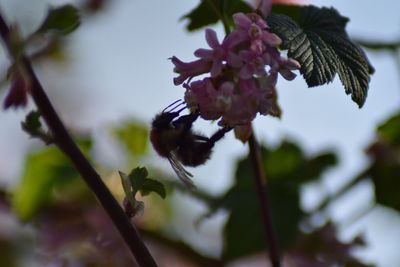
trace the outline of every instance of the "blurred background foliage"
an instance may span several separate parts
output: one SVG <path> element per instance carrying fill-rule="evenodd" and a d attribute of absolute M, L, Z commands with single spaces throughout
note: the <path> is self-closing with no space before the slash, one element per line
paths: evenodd
<path fill-rule="evenodd" d="M 233 183 L 227 191 L 217 195 L 202 189 L 190 192 L 150 160 L 153 155 L 149 153 L 148 126 L 131 117 L 117 124 L 104 126 L 108 142 L 114 145 L 112 154 L 119 160 L 118 169 L 128 171 L 134 166 L 145 164 L 151 176 L 164 183 L 167 189 L 167 198 L 163 201 L 157 194 L 141 198 L 145 203 L 145 213 L 132 220 L 141 230 L 142 235 L 160 266 L 263 266 L 267 264 L 261 221 L 249 160 L 245 157 L 236 159 Z M 364 149 L 369 161 L 365 169 L 349 178 L 341 188 L 332 194 L 324 194 L 312 208 L 305 209 L 301 202 L 305 186 L 312 184 L 323 188 L 322 178 L 325 173 L 338 166 L 339 160 L 335 151 L 330 150 L 308 153 L 294 140 L 284 139 L 278 144 L 263 143 L 262 150 L 265 171 L 268 177 L 268 190 L 272 205 L 273 219 L 284 258 L 284 266 L 354 266 L 374 266 L 353 255 L 355 250 L 368 245 L 361 235 L 345 241 L 338 237 L 338 225 L 332 221 L 329 206 L 361 184 L 369 181 L 373 185 L 375 200 L 366 207 L 358 207 L 349 217 L 349 225 L 356 222 L 378 205 L 400 212 L 400 112 L 382 122 L 377 128 L 375 139 Z M 0 192 L 0 266 L 134 266 L 133 260 L 110 222 L 67 159 L 55 146 L 38 146 L 26 155 L 19 182 L 13 189 L 3 188 Z M 182 201 L 192 201 L 202 206 L 204 212 L 191 222 L 199 229 L 211 219 L 223 215 L 222 230 L 216 224 L 208 225 L 208 231 L 221 237 L 222 248 L 219 256 L 195 246 L 188 241 L 184 227 L 180 229 L 179 222 L 185 220 L 185 214 L 190 207 L 177 204 Z M 76 129 L 73 133 L 76 141 L 91 160 L 116 198 L 122 203 L 124 194 L 116 168 L 96 154 L 101 142 L 96 134 Z M 68 52 L 64 46 L 66 38 L 55 34 L 37 45 L 31 51 L 32 60 L 53 61 L 68 60 Z M 206 5 L 201 4 L 183 17 L 190 20 L 186 29 L 194 30 L 218 21 L 217 17 L 205 16 L 209 11 Z M 107 8 L 107 0 L 84 0 L 75 3 L 87 20 L 95 18 L 98 13 Z M 358 40 L 368 51 L 387 52 L 399 58 L 399 42 L 383 43 Z M 230 12 L 249 8 L 243 1 L 231 1 Z M 65 26 L 52 21 L 53 28 Z M 284 5 L 274 10 L 285 11 Z M 293 9 L 289 8 L 285 12 L 291 13 Z"/>

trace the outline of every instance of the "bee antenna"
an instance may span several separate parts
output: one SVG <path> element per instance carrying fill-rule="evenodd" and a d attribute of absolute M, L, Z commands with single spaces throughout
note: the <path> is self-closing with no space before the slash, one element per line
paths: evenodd
<path fill-rule="evenodd" d="M 188 107 L 186 106 L 184 106 L 184 107 L 174 112 L 177 112 L 178 114 L 182 111 Z"/>
<path fill-rule="evenodd" d="M 176 106 L 171 108 L 171 111 L 178 107 L 184 103 L 181 99 L 179 99 L 175 101 L 169 105 L 165 108 L 164 108 L 162 112 L 164 112 L 169 108 L 172 106 L 173 106 L 178 103 L 180 104 L 176 105 Z M 178 102 L 182 102 L 180 103 Z"/>

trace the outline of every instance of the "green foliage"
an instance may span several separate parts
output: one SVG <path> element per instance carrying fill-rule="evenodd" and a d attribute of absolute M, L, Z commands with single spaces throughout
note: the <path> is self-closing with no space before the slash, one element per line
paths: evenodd
<path fill-rule="evenodd" d="M 160 197 L 165 198 L 166 196 L 166 192 L 165 188 L 163 184 L 155 180 L 148 178 L 148 172 L 146 168 L 144 167 L 138 167 L 134 169 L 133 169 L 129 175 L 129 179 L 131 184 L 132 193 L 135 194 L 139 191 L 143 196 L 147 195 L 151 192 L 153 192 L 157 193 Z"/>
<path fill-rule="evenodd" d="M 53 32 L 64 35 L 68 34 L 75 30 L 80 24 L 80 19 L 78 10 L 72 5 L 68 4 L 63 6 L 55 8 L 49 8 L 48 13 L 44 21 L 36 33 L 42 33 Z"/>
<path fill-rule="evenodd" d="M 24 221 L 29 219 L 36 214 L 39 209 L 51 199 L 54 186 L 60 183 L 65 183 L 75 178 L 79 177 L 75 170 L 69 163 L 66 157 L 55 147 L 50 147 L 28 156 L 25 164 L 25 168 L 20 183 L 14 192 L 12 202 L 13 208 L 19 219 Z"/>
<path fill-rule="evenodd" d="M 306 215 L 300 208 L 300 187 L 306 182 L 320 178 L 321 174 L 328 168 L 336 164 L 336 156 L 332 153 L 325 153 L 311 157 L 306 157 L 300 148 L 294 143 L 285 141 L 278 147 L 273 149 L 264 147 L 261 152 L 264 160 L 264 166 L 268 179 L 268 192 L 271 205 L 273 221 L 281 247 L 286 248 L 292 245 L 298 234 L 298 226 L 300 222 Z M 225 242 L 223 256 L 224 260 L 231 260 L 263 250 L 265 246 L 265 242 L 258 200 L 256 195 L 252 167 L 248 159 L 239 161 L 235 176 L 235 184 L 225 195 L 215 200 L 211 206 L 211 213 L 222 207 L 231 212 L 224 230 Z"/>
<path fill-rule="evenodd" d="M 31 219 L 40 209 L 42 207 L 52 200 L 53 193 L 56 186 L 61 186 L 66 185 L 76 180 L 80 176 L 66 157 L 55 147 L 47 147 L 37 152 L 28 155 L 25 164 L 22 176 L 19 184 L 15 189 L 12 200 L 12 206 L 16 214 L 20 220 L 25 221 Z M 91 144 L 88 140 L 81 140 L 81 149 L 88 151 Z"/>
<path fill-rule="evenodd" d="M 136 196 L 137 192 L 140 192 L 142 196 L 146 196 L 153 192 L 154 192 L 164 199 L 166 196 L 166 190 L 163 184 L 156 180 L 148 178 L 148 170 L 144 167 L 138 167 L 133 169 L 129 175 L 124 174 L 123 172 L 119 172 L 121 179 L 122 185 L 127 199 L 131 206 L 127 212 L 132 217 L 138 214 L 143 212 L 144 208 L 144 203 L 140 201 L 136 200 Z"/>
<path fill-rule="evenodd" d="M 124 146 L 124 147 L 130 156 L 143 156 L 146 151 L 148 144 L 148 130 L 144 127 L 136 122 L 132 121 L 124 123 L 122 127 L 117 128 L 113 129 L 113 133 Z"/>
<path fill-rule="evenodd" d="M 206 26 L 217 23 L 223 15 L 227 18 L 231 18 L 232 14 L 239 12 L 245 12 L 243 13 L 251 12 L 251 8 L 248 4 L 241 0 L 210 0 L 206 1 L 200 1 L 199 5 L 192 10 L 181 18 L 190 20 L 186 27 L 188 31 L 194 31 Z"/>
<path fill-rule="evenodd" d="M 309 87 L 316 86 L 331 82 L 338 73 L 347 94 L 352 94 L 352 100 L 362 107 L 366 99 L 370 78 L 370 76 L 374 71 L 362 49 L 351 41 L 345 29 L 345 27 L 349 19 L 340 15 L 334 8 L 320 8 L 313 6 L 305 6 L 303 7 L 298 7 L 298 13 L 291 9 L 294 18 L 299 17 L 296 21 L 292 18 L 286 15 L 278 14 L 271 14 L 267 19 L 270 30 L 279 36 L 283 42 L 281 47 L 288 50 L 288 56 L 295 59 L 300 63 L 301 67 L 300 71 L 307 83 Z"/>
<path fill-rule="evenodd" d="M 368 152 L 369 156 L 373 159 L 371 165 L 365 175 L 371 177 L 374 184 L 375 195 L 377 203 L 394 209 L 400 212 L 400 196 L 399 192 L 400 186 L 400 113 L 396 114 L 384 123 L 378 127 L 378 139 L 374 144 L 369 147 Z"/>
<path fill-rule="evenodd" d="M 397 146 L 400 146 L 400 113 L 397 113 L 385 122 L 379 126 L 377 130 L 378 132 L 379 138 L 383 141 L 389 144 Z"/>
<path fill-rule="evenodd" d="M 24 122 L 22 124 L 23 128 L 28 129 L 29 129 L 32 131 L 36 131 L 41 128 L 42 125 L 41 124 L 40 119 L 39 121 L 41 115 L 40 112 L 36 111 L 31 111 L 26 117 Z"/>
<path fill-rule="evenodd" d="M 5 240 L 3 240 L 0 236 L 0 263 L 3 265 L 1 266 L 14 267 L 20 266 L 17 263 L 17 258 L 15 254 L 11 245 Z"/>
<path fill-rule="evenodd" d="M 42 129 L 42 125 L 40 121 L 40 116 L 41 116 L 40 112 L 36 111 L 32 111 L 26 116 L 25 121 L 21 122 L 22 129 L 32 137 L 41 139 L 46 144 L 50 144 L 54 141 L 53 140 L 52 136 L 48 133 L 47 133 Z"/>

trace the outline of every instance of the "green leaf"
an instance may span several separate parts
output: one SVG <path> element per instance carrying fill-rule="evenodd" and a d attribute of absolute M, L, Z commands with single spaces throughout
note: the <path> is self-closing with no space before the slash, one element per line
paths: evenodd
<path fill-rule="evenodd" d="M 154 192 L 158 194 L 161 198 L 165 199 L 166 195 L 166 193 L 165 186 L 160 182 L 159 181 L 147 178 L 144 182 L 140 190 L 141 195 L 144 196 L 148 195 L 152 192 Z"/>
<path fill-rule="evenodd" d="M 144 167 L 138 167 L 134 169 L 133 169 L 129 175 L 129 179 L 131 184 L 132 192 L 135 195 L 139 190 L 143 197 L 144 196 L 148 195 L 152 192 L 154 192 L 161 196 L 159 197 L 165 198 L 166 196 L 166 191 L 164 185 L 160 182 L 153 179 L 147 178 L 148 176 L 148 172 L 146 168 Z"/>
<path fill-rule="evenodd" d="M 252 8 L 248 4 L 241 0 L 210 0 L 208 1 L 200 1 L 199 5 L 187 14 L 181 18 L 190 20 L 186 27 L 188 31 L 194 31 L 206 26 L 217 23 L 221 19 L 221 15 L 225 13 L 226 18 L 231 18 L 233 13 L 242 12 L 246 13 L 251 12 Z"/>
<path fill-rule="evenodd" d="M 394 115 L 389 119 L 378 127 L 378 134 L 381 140 L 389 144 L 397 145 L 400 146 L 400 113 L 398 113 Z"/>
<path fill-rule="evenodd" d="M 51 201 L 54 186 L 68 183 L 78 178 L 80 176 L 69 163 L 68 159 L 55 147 L 50 147 L 28 156 L 26 160 L 24 171 L 19 184 L 13 193 L 12 206 L 16 214 L 20 220 L 25 221 L 33 217 L 41 207 Z"/>
<path fill-rule="evenodd" d="M 398 112 L 381 125 L 378 128 L 378 137 L 376 142 L 369 147 L 367 151 L 372 160 L 371 164 L 365 176 L 371 177 L 374 184 L 375 196 L 377 203 L 394 209 L 400 212 L 400 196 L 399 192 L 400 184 L 400 116 Z"/>
<path fill-rule="evenodd" d="M 298 225 L 306 214 L 300 209 L 300 189 L 303 184 L 311 180 L 320 178 L 323 172 L 329 167 L 336 164 L 336 157 L 332 152 L 327 152 L 311 157 L 307 157 L 300 147 L 290 141 L 283 141 L 280 145 L 274 148 L 262 147 L 262 157 L 264 161 L 264 167 L 268 181 L 268 193 L 271 206 L 273 221 L 281 248 L 286 248 L 292 245 L 299 232 Z M 231 260 L 261 251 L 265 249 L 265 240 L 263 232 L 262 219 L 260 215 L 258 200 L 255 191 L 253 172 L 249 161 L 246 159 L 239 162 L 235 175 L 235 184 L 225 195 L 215 201 L 211 206 L 211 213 L 222 207 L 231 212 L 224 229 L 225 244 L 223 254 L 224 259 Z"/>
<path fill-rule="evenodd" d="M 129 121 L 124 123 L 122 127 L 117 128 L 113 129 L 113 133 L 124 146 L 128 153 L 132 156 L 140 156 L 144 155 L 148 146 L 148 131 L 146 128 L 134 121 Z"/>
<path fill-rule="evenodd" d="M 227 260 L 231 260 L 259 252 L 265 250 L 266 243 L 259 204 L 255 190 L 253 174 L 250 162 L 247 159 L 239 163 L 236 173 L 236 180 L 237 184 L 229 191 L 224 198 L 224 206 L 231 212 L 224 229 L 225 243 L 223 254 L 223 258 Z M 269 183 L 269 199 L 271 204 L 273 223 L 277 234 L 280 247 L 286 248 L 293 242 L 298 232 L 298 225 L 305 214 L 300 210 L 300 198 L 298 188 L 292 186 L 284 180 L 272 178 Z"/>
<path fill-rule="evenodd" d="M 142 187 L 148 175 L 148 172 L 146 168 L 144 167 L 138 167 L 134 169 L 133 169 L 129 175 L 129 179 L 131 184 L 133 194 L 135 195 Z"/>
<path fill-rule="evenodd" d="M 24 122 L 23 123 L 24 127 L 31 130 L 35 131 L 41 128 L 40 116 L 41 116 L 40 112 L 36 111 L 31 111 L 26 117 Z"/>
<path fill-rule="evenodd" d="M 346 32 L 345 27 L 349 19 L 340 15 L 334 8 L 320 8 L 313 6 L 299 7 L 299 17 L 296 23 L 290 16 L 279 14 L 271 14 L 267 19 L 270 30 L 279 36 L 283 40 L 281 48 L 288 50 L 288 56 L 296 60 L 300 63 L 301 67 L 300 71 L 307 83 L 309 87 L 317 86 L 327 83 L 332 82 L 337 72 L 347 94 L 351 94 L 352 100 L 362 107 L 366 99 L 370 80 L 370 76 L 374 71 L 365 54 L 358 45 L 352 42 Z"/>
<path fill-rule="evenodd" d="M 80 24 L 80 19 L 78 10 L 72 5 L 68 4 L 63 6 L 55 8 L 49 8 L 48 13 L 44 21 L 37 32 L 39 33 L 54 32 L 64 35 L 70 33 L 76 29 Z"/>

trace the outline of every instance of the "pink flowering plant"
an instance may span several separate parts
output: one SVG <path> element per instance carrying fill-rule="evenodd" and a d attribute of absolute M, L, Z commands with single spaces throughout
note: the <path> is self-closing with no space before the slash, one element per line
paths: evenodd
<path fill-rule="evenodd" d="M 184 62 L 175 56 L 170 59 L 174 66 L 174 71 L 179 75 L 173 79 L 175 85 L 182 85 L 186 90 L 184 98 L 188 108 L 193 112 L 198 112 L 201 118 L 208 120 L 218 120 L 219 125 L 223 127 L 233 127 L 237 130 L 245 128 L 250 129 L 249 125 L 256 118 L 257 114 L 279 117 L 281 112 L 277 100 L 276 87 L 279 75 L 290 81 L 296 77 L 295 70 L 300 70 L 310 87 L 331 82 L 338 72 L 348 94 L 353 94 L 353 99 L 361 107 L 365 100 L 368 87 L 369 75 L 373 70 L 362 51 L 355 45 L 349 41 L 340 40 L 355 53 L 359 63 L 357 71 L 342 62 L 346 60 L 346 55 L 339 48 L 340 42 L 334 42 L 325 36 L 315 37 L 302 30 L 291 18 L 284 15 L 270 15 L 272 1 L 266 0 L 259 3 L 258 9 L 248 13 L 238 12 L 232 15 L 233 23 L 232 32 L 226 21 L 222 20 L 225 25 L 226 35 L 220 42 L 215 31 L 209 28 L 205 29 L 205 37 L 210 49 L 200 48 L 193 53 L 199 59 L 189 62 Z M 347 22 L 346 18 L 342 17 L 333 9 L 321 9 L 318 15 L 323 20 L 323 13 L 332 17 L 339 23 Z M 317 21 L 321 25 L 311 25 L 311 33 L 314 28 L 325 27 L 322 21 Z M 281 55 L 280 49 L 288 50 L 288 58 Z M 339 28 L 332 32 L 345 35 L 344 29 Z M 195 17 L 195 10 L 188 14 L 187 18 Z M 321 53 L 322 46 L 328 51 L 327 55 Z M 308 9 L 317 12 L 311 5 Z"/>
<path fill-rule="evenodd" d="M 206 29 L 205 37 L 210 49 L 199 48 L 193 54 L 200 59 L 190 62 L 184 62 L 174 56 L 171 60 L 175 67 L 174 71 L 180 75 L 173 80 L 175 85 L 182 85 L 186 89 L 185 101 L 190 110 L 199 112 L 201 117 L 206 120 L 219 120 L 219 125 L 231 127 L 249 125 L 258 114 L 265 115 L 280 116 L 280 110 L 277 103 L 276 90 L 277 79 L 279 74 L 288 80 L 292 80 L 297 76 L 292 71 L 300 68 L 300 64 L 295 60 L 282 57 L 278 49 L 282 41 L 276 34 L 270 32 L 267 24 L 261 15 L 254 12 L 246 14 L 240 12 L 233 14 L 234 29 L 220 42 L 214 29 Z M 208 74 L 201 79 L 194 79 L 201 74 Z"/>
<path fill-rule="evenodd" d="M 222 21 L 226 36 L 218 36 L 215 30 L 206 27 L 205 37 L 208 48 L 200 48 L 194 51 L 195 60 L 186 62 L 175 56 L 170 57 L 176 75 L 172 82 L 185 90 L 181 99 L 168 106 L 153 119 L 149 133 L 139 147 L 144 147 L 149 138 L 157 153 L 168 160 L 176 174 L 185 184 L 169 182 L 171 187 L 190 192 L 196 197 L 207 203 L 211 213 L 222 207 L 231 213 L 224 230 L 224 245 L 221 259 L 209 259 L 197 253 L 192 257 L 200 261 L 199 266 L 224 266 L 231 261 L 266 249 L 273 267 L 281 267 L 280 247 L 293 245 L 300 223 L 304 221 L 307 214 L 299 209 L 300 185 L 319 175 L 329 166 L 335 164 L 335 156 L 329 153 L 308 159 L 295 144 L 285 143 L 275 150 L 261 149 L 252 131 L 252 122 L 259 115 L 281 117 L 281 109 L 278 103 L 277 87 L 280 76 L 289 81 L 293 80 L 298 72 L 310 87 L 331 83 L 338 75 L 346 92 L 361 109 L 366 99 L 370 78 L 374 70 L 362 49 L 350 39 L 345 29 L 348 19 L 333 8 L 323 8 L 312 6 L 285 6 L 277 13 L 271 0 L 262 0 L 253 8 L 243 0 L 205 0 L 183 17 L 188 21 L 187 29 L 192 32 Z M 10 60 L 9 72 L 6 78 L 8 87 L 3 103 L 3 109 L 26 107 L 31 98 L 37 109 L 27 115 L 21 127 L 32 137 L 39 138 L 47 145 L 57 147 L 71 162 L 104 209 L 121 236 L 135 260 L 139 267 L 155 267 L 158 263 L 137 231 L 135 219 L 143 213 L 145 201 L 136 198 L 139 193 L 143 197 L 154 192 L 164 199 L 168 192 L 162 183 L 152 178 L 146 168 L 135 168 L 128 174 L 119 171 L 125 199 L 118 203 L 88 159 L 71 136 L 56 112 L 34 70 L 31 61 L 38 55 L 45 54 L 61 37 L 74 31 L 80 24 L 78 9 L 70 4 L 56 8 L 50 8 L 42 23 L 35 32 L 25 38 L 19 36 L 17 28 L 11 27 L 0 11 L 0 36 Z M 211 158 L 213 146 L 233 129 L 238 139 L 249 145 L 249 158 L 238 163 L 235 185 L 224 196 L 214 197 L 196 190 L 191 174 L 184 166 L 195 167 L 203 164 Z M 319 251 L 312 255 L 300 256 L 292 251 L 294 263 L 303 262 L 314 262 L 314 257 L 330 261 L 326 265 L 333 266 L 354 261 L 349 252 L 350 248 L 334 238 L 334 228 L 329 226 L 321 230 L 327 237 L 323 244 L 334 244 L 342 252 L 332 258 L 328 248 L 322 255 Z M 277 190 L 272 192 L 273 203 L 269 203 L 266 166 L 262 156 L 277 163 L 283 155 L 289 158 L 293 166 L 283 174 L 276 172 L 268 185 Z M 218 122 L 219 129 L 210 136 L 200 134 L 192 129 L 197 119 Z M 68 160 L 65 169 L 63 164 L 55 164 L 39 174 L 52 173 L 51 168 L 60 169 L 61 177 L 73 172 Z M 279 201 L 295 200 L 281 210 L 272 212 L 270 208 Z M 91 233 L 97 229 L 102 233 L 105 226 L 92 228 L 93 222 L 103 221 L 97 219 L 83 222 Z M 41 189 L 35 183 L 38 199 L 36 208 L 45 202 Z M 34 50 L 34 39 L 44 41 L 35 55 L 26 53 Z M 75 203 L 71 207 L 74 221 L 82 212 Z M 104 1 L 88 1 L 84 6 L 101 6 Z M 121 139 L 130 139 L 126 144 L 131 144 L 131 137 L 123 131 L 119 134 Z M 253 171 L 254 187 L 247 184 L 248 176 Z M 45 227 L 44 236 L 60 236 Z M 285 182 L 287 177 L 298 179 L 289 186 Z M 167 246 L 178 243 L 163 237 L 156 240 L 167 240 Z M 310 243 L 314 246 L 313 240 L 304 238 L 302 245 Z M 252 227 L 242 227 L 249 221 L 255 223 Z M 132 266 L 132 257 L 127 257 L 127 266 Z M 279 222 L 286 221 L 273 225 L 273 214 Z M 115 249 L 114 253 L 123 253 L 123 250 Z M 185 247 L 185 252 L 195 253 Z M 60 157 L 47 156 L 55 160 Z M 137 135 L 137 127 L 132 127 Z M 287 231 L 291 236 L 286 239 Z M 187 109 L 187 114 L 180 113 Z M 263 229 L 264 235 L 259 234 Z"/>

